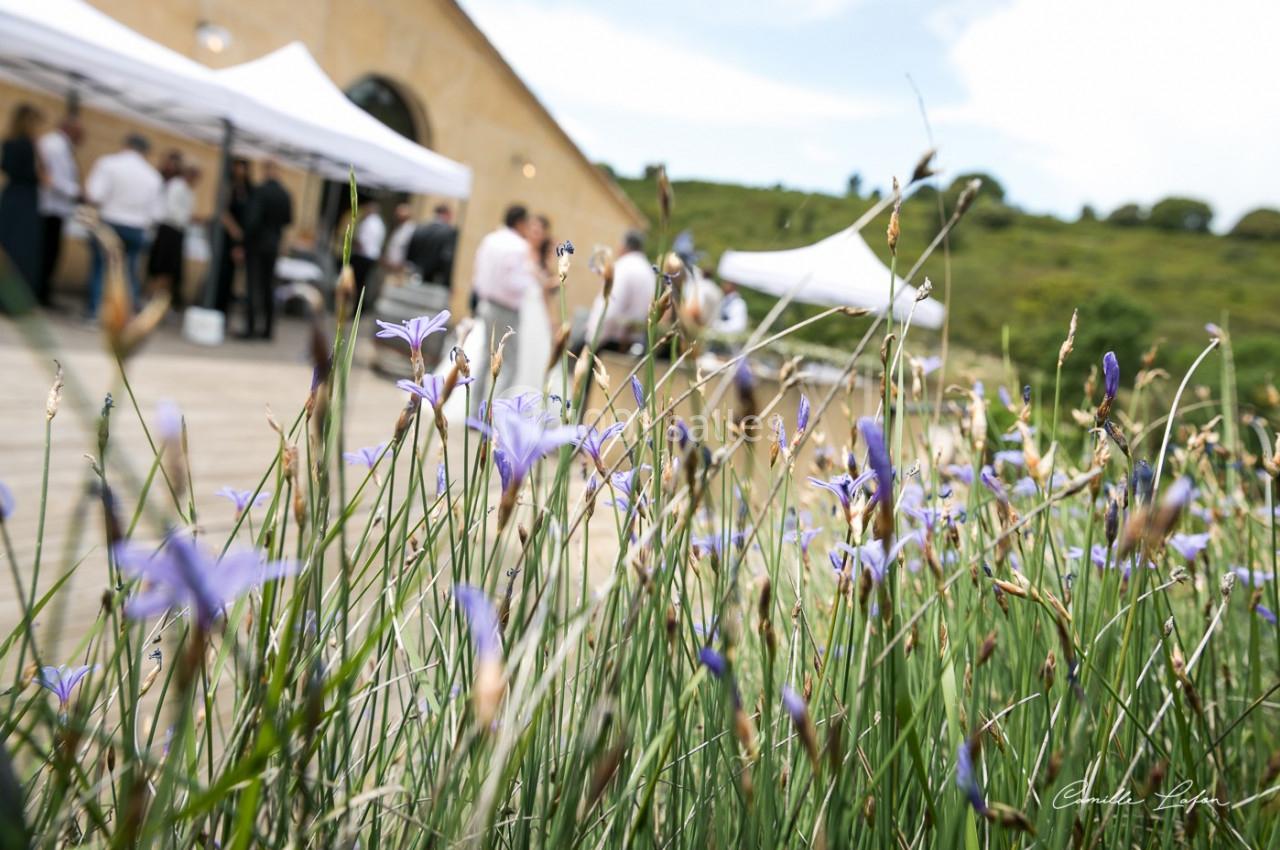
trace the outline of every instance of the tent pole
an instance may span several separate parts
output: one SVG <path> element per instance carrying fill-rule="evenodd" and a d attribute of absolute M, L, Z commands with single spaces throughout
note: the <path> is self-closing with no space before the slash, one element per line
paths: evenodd
<path fill-rule="evenodd" d="M 210 259 L 203 297 L 203 306 L 207 309 L 214 309 L 216 305 L 218 282 L 222 270 L 223 250 L 226 233 L 222 223 L 222 217 L 228 208 L 231 189 L 230 185 L 231 151 L 234 133 L 233 124 L 227 119 L 223 119 L 223 137 L 220 154 L 219 178 L 214 211 L 211 221 Z"/>

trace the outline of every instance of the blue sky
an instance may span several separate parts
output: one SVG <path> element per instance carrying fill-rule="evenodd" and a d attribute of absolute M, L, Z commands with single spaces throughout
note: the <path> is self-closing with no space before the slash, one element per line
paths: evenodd
<path fill-rule="evenodd" d="M 632 174 L 651 162 L 666 162 L 672 175 L 840 192 L 852 171 L 863 175 L 864 185 L 887 187 L 893 175 L 906 174 L 929 140 L 909 78 L 920 89 L 946 172 L 991 171 L 1006 185 L 1012 201 L 1030 210 L 1074 216 L 1085 202 L 1105 211 L 1125 201 L 1148 203 L 1170 194 L 1187 194 L 1211 201 L 1221 230 L 1255 205 L 1280 205 L 1280 180 L 1273 173 L 1280 130 L 1280 81 L 1272 43 L 1280 27 L 1280 4 L 1255 0 L 1079 0 L 1069 4 L 1038 0 L 966 0 L 875 2 L 868 0 L 653 0 L 647 3 L 576 0 L 462 0 L 463 6 L 588 155 Z"/>

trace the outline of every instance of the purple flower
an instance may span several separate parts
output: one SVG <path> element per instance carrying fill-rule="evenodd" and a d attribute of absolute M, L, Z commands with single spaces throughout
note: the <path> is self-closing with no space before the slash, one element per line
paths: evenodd
<path fill-rule="evenodd" d="M 1024 453 L 1020 450 L 1002 450 L 995 452 L 993 459 L 996 465 L 1005 464 L 1021 468 L 1025 465 L 1025 458 Z"/>
<path fill-rule="evenodd" d="M 985 384 L 980 380 L 975 380 L 972 386 L 972 391 L 978 398 L 985 398 Z"/>
<path fill-rule="evenodd" d="M 249 509 L 260 507 L 270 499 L 271 493 L 266 491 L 260 492 L 255 496 L 254 491 L 239 490 L 229 487 L 223 487 L 215 494 L 228 499 L 234 503 L 238 515 Z"/>
<path fill-rule="evenodd" d="M 1211 536 L 1207 532 L 1198 534 L 1186 534 L 1182 533 L 1174 534 L 1169 540 L 1169 545 L 1183 558 L 1188 561 L 1193 561 L 1208 545 Z"/>
<path fill-rule="evenodd" d="M 774 440 L 780 448 L 785 449 L 786 445 L 786 435 L 784 423 L 780 415 L 773 416 L 774 433 Z"/>
<path fill-rule="evenodd" d="M 481 660 L 496 660 L 501 654 L 501 643 L 498 619 L 491 603 L 482 589 L 466 584 L 461 584 L 454 587 L 454 596 L 463 609 L 475 646 L 477 658 Z"/>
<path fill-rule="evenodd" d="M 494 450 L 493 455 L 494 464 L 498 471 L 503 491 L 509 490 L 512 486 L 514 482 L 514 471 L 510 460 L 506 452 L 499 448 Z"/>
<path fill-rule="evenodd" d="M 734 375 L 734 383 L 740 393 L 749 393 L 755 388 L 756 380 L 748 359 L 744 354 L 739 358 Z"/>
<path fill-rule="evenodd" d="M 1273 626 L 1278 624 L 1277 616 L 1270 608 L 1260 603 L 1255 606 L 1256 613 L 1265 621 Z"/>
<path fill-rule="evenodd" d="M 1037 495 L 1039 491 L 1038 486 L 1034 479 L 1028 476 L 1024 476 L 1017 481 L 1011 489 L 1011 493 L 1015 496 L 1022 498 L 1027 497 L 1033 497 Z"/>
<path fill-rule="evenodd" d="M 854 557 L 856 562 L 870 571 L 873 581 L 878 584 L 884 580 L 890 567 L 904 548 L 910 543 L 919 541 L 919 531 L 899 537 L 890 547 L 886 557 L 884 544 L 879 540 L 872 540 L 868 543 L 854 548 L 842 542 L 837 543 L 838 549 Z"/>
<path fill-rule="evenodd" d="M 1116 355 L 1113 351 L 1108 351 L 1103 357 L 1104 387 L 1105 399 L 1114 400 L 1118 392 L 1120 380 L 1120 369 Z"/>
<path fill-rule="evenodd" d="M 788 685 L 784 684 L 781 691 L 783 707 L 791 718 L 794 723 L 800 724 L 804 723 L 807 717 L 807 706 L 803 698 L 793 689 Z"/>
<path fill-rule="evenodd" d="M 1003 504 L 1007 504 L 1008 497 L 1000 480 L 994 473 L 990 466 L 983 466 L 980 472 L 980 478 L 982 483 L 987 489 L 991 491 L 998 501 Z"/>
<path fill-rule="evenodd" d="M 843 509 L 847 512 L 857 491 L 875 473 L 867 471 L 855 479 L 847 473 L 843 473 L 833 478 L 829 481 L 824 481 L 811 476 L 807 478 L 809 482 L 834 494 L 838 498 Z"/>
<path fill-rule="evenodd" d="M 579 449 L 599 465 L 602 461 L 602 455 L 605 443 L 613 438 L 625 429 L 625 423 L 614 423 L 601 431 L 593 426 L 582 428 L 577 443 Z"/>
<path fill-rule="evenodd" d="M 630 378 L 630 387 L 638 408 L 645 407 L 645 395 L 643 386 L 637 376 L 633 375 Z"/>
<path fill-rule="evenodd" d="M 176 404 L 169 400 L 163 400 L 158 403 L 156 411 L 156 426 L 155 431 L 162 441 L 174 444 L 180 440 L 182 429 L 182 413 Z"/>
<path fill-rule="evenodd" d="M 509 398 L 503 398 L 495 400 L 493 405 L 494 409 L 507 409 L 522 416 L 530 417 L 541 413 L 541 405 L 542 395 L 536 391 L 528 391 Z"/>
<path fill-rule="evenodd" d="M 8 519 L 14 512 L 16 505 L 15 499 L 11 489 L 2 481 L 0 481 L 0 523 Z"/>
<path fill-rule="evenodd" d="M 421 316 L 396 324 L 379 320 L 375 323 L 381 328 L 376 334 L 377 338 L 389 339 L 398 338 L 408 342 L 411 351 L 420 351 L 425 339 L 432 334 L 445 331 L 451 315 L 447 309 L 433 317 Z"/>
<path fill-rule="evenodd" d="M 784 542 L 794 543 L 798 543 L 803 554 L 807 555 L 813 539 L 821 533 L 822 528 L 812 528 L 803 530 L 795 529 L 791 530 L 784 533 L 783 538 Z"/>
<path fill-rule="evenodd" d="M 807 395 L 802 394 L 800 400 L 798 408 L 796 424 L 796 436 L 797 438 L 806 431 L 808 426 L 811 412 L 811 406 Z"/>
<path fill-rule="evenodd" d="M 406 379 L 397 381 L 397 387 L 427 401 L 434 408 L 438 408 L 442 400 L 441 396 L 446 379 L 439 375 L 432 374 L 423 376 L 421 383 Z M 465 385 L 470 383 L 475 379 L 468 377 L 458 379 L 455 385 Z"/>
<path fill-rule="evenodd" d="M 711 674 L 718 678 L 723 678 L 727 670 L 727 662 L 723 655 L 710 647 L 702 647 L 699 652 L 699 662 L 708 669 Z"/>
<path fill-rule="evenodd" d="M 473 419 L 469 420 L 470 426 L 495 439 L 510 466 L 510 476 L 506 484 L 506 489 L 520 484 L 538 460 L 553 451 L 578 439 L 579 431 L 578 426 L 549 426 L 544 420 L 528 418 L 507 407 L 494 404 L 492 425 Z"/>
<path fill-rule="evenodd" d="M 867 447 L 869 464 L 874 472 L 877 483 L 876 500 L 888 498 L 892 492 L 893 476 L 892 468 L 880 426 L 871 417 L 861 417 L 858 422 L 859 430 Z"/>
<path fill-rule="evenodd" d="M 918 361 L 923 375 L 927 375 L 941 367 L 942 363 L 941 357 L 936 355 L 933 355 L 922 358 Z"/>
<path fill-rule="evenodd" d="M 1007 388 L 1003 385 L 998 385 L 997 394 L 1000 401 L 1006 408 L 1013 409 L 1013 404 L 1011 396 Z"/>
<path fill-rule="evenodd" d="M 383 455 L 388 445 L 385 441 L 374 446 L 365 447 L 351 452 L 345 452 L 343 456 L 346 463 L 350 465 L 363 465 L 370 469 L 374 467 Z"/>
<path fill-rule="evenodd" d="M 668 429 L 668 439 L 674 440 L 682 449 L 686 449 L 691 441 L 691 433 L 684 420 L 677 417 Z"/>
<path fill-rule="evenodd" d="M 69 667 L 64 664 L 57 667 L 49 666 L 42 667 L 38 675 L 38 683 L 55 694 L 59 700 L 59 712 L 64 712 L 70 700 L 72 691 L 89 672 L 94 669 L 92 665 L 87 665 L 76 667 Z"/>
<path fill-rule="evenodd" d="M 1173 483 L 1165 493 L 1162 502 L 1162 508 L 1173 511 L 1180 510 L 1186 507 L 1196 494 L 1192 481 L 1189 477 L 1183 476 Z"/>
<path fill-rule="evenodd" d="M 566 239 L 564 242 L 557 245 L 555 251 L 557 257 L 574 254 L 575 249 L 572 242 Z"/>
<path fill-rule="evenodd" d="M 1266 582 L 1274 578 L 1273 574 L 1238 566 L 1231 569 L 1240 581 L 1247 586 L 1251 586 L 1255 588 L 1259 588 L 1264 586 Z"/>
<path fill-rule="evenodd" d="M 651 465 L 643 464 L 640 466 L 624 472 L 616 472 L 612 474 L 610 480 L 614 490 L 627 497 L 631 497 L 637 473 L 651 469 Z"/>
<path fill-rule="evenodd" d="M 987 811 L 987 805 L 974 768 L 972 750 L 968 741 L 961 741 L 957 752 L 956 771 L 956 784 L 965 794 L 969 802 L 977 814 L 985 815 Z"/>
<path fill-rule="evenodd" d="M 973 482 L 974 474 L 972 466 L 953 464 L 949 464 L 942 469 L 946 475 L 963 483 L 971 486 Z"/>
<path fill-rule="evenodd" d="M 199 629 L 207 631 L 221 616 L 225 608 L 251 588 L 296 572 L 299 564 L 291 561 L 267 562 L 260 551 L 247 549 L 229 551 L 220 558 L 198 546 L 186 533 L 170 532 L 158 551 L 125 540 L 115 546 L 115 554 L 122 571 L 129 578 L 142 580 L 142 587 L 126 602 L 125 614 L 134 619 L 146 619 L 173 609 L 188 607 Z"/>
<path fill-rule="evenodd" d="M 444 462 L 440 462 L 437 466 L 436 481 L 436 496 L 438 498 L 444 494 L 447 488 L 447 483 L 446 468 Z"/>

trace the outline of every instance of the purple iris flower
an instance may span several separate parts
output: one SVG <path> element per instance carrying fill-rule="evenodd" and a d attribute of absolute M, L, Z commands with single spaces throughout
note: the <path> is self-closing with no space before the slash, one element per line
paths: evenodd
<path fill-rule="evenodd" d="M 889 568 L 908 544 L 919 541 L 919 531 L 899 537 L 891 546 L 886 557 L 884 545 L 880 540 L 873 540 L 866 544 L 856 547 L 840 542 L 836 544 L 838 549 L 854 557 L 855 561 L 868 569 L 877 584 L 883 581 Z"/>
<path fill-rule="evenodd" d="M 1000 401 L 1006 408 L 1012 408 L 1013 406 L 1012 398 L 1007 388 L 1003 385 L 998 386 L 997 394 Z"/>
<path fill-rule="evenodd" d="M 686 423 L 681 419 L 677 417 L 668 429 L 668 438 L 673 440 L 683 449 L 687 448 L 691 440 L 691 433 Z"/>
<path fill-rule="evenodd" d="M 243 513 L 247 510 L 260 507 L 270 499 L 271 493 L 266 491 L 260 492 L 255 496 L 254 491 L 239 490 L 229 487 L 223 487 L 215 494 L 232 501 L 235 506 L 237 515 Z"/>
<path fill-rule="evenodd" d="M 774 438 L 779 447 L 785 448 L 786 444 L 786 438 L 785 425 L 781 416 L 775 415 L 773 418 L 774 432 L 775 430 Z"/>
<path fill-rule="evenodd" d="M 397 381 L 397 387 L 427 401 L 434 408 L 438 408 L 442 400 L 441 396 L 446 379 L 439 375 L 432 374 L 423 376 L 421 383 L 406 379 Z M 456 385 L 463 385 L 470 384 L 475 378 L 468 377 L 457 379 Z"/>
<path fill-rule="evenodd" d="M 1188 561 L 1194 561 L 1199 554 L 1207 548 L 1211 535 L 1207 533 L 1187 534 L 1182 533 L 1174 534 L 1169 540 L 1169 545 L 1183 558 Z"/>
<path fill-rule="evenodd" d="M 803 698 L 793 689 L 788 685 L 784 684 L 781 691 L 783 707 L 795 723 L 803 723 L 807 717 L 807 706 Z"/>
<path fill-rule="evenodd" d="M 437 465 L 436 482 L 436 494 L 437 498 L 443 495 L 447 488 L 447 479 L 445 463 L 441 462 Z"/>
<path fill-rule="evenodd" d="M 126 602 L 125 614 L 134 619 L 146 619 L 173 609 L 188 607 L 198 627 L 206 631 L 222 616 L 224 609 L 247 591 L 266 582 L 296 573 L 300 565 L 292 561 L 267 562 L 260 551 L 247 549 L 233 550 L 220 557 L 199 546 L 186 534 L 174 531 L 166 537 L 160 549 L 155 550 L 125 540 L 115 546 L 116 558 L 127 578 L 142 580 L 142 587 Z"/>
<path fill-rule="evenodd" d="M 583 428 L 578 439 L 578 448 L 598 464 L 602 464 L 602 454 L 606 443 L 625 429 L 625 423 L 615 423 L 600 431 L 593 426 Z"/>
<path fill-rule="evenodd" d="M 1028 476 L 1024 476 L 1017 481 L 1011 489 L 1011 493 L 1017 497 L 1033 497 L 1037 495 L 1039 490 L 1035 480 Z"/>
<path fill-rule="evenodd" d="M 172 443 L 177 443 L 181 439 L 182 425 L 182 413 L 176 404 L 170 400 L 163 400 L 158 403 L 156 411 L 156 426 L 155 431 L 162 441 Z"/>
<path fill-rule="evenodd" d="M 494 450 L 493 455 L 494 464 L 498 471 L 503 491 L 509 490 L 514 482 L 514 469 L 509 457 L 506 452 L 499 448 Z"/>
<path fill-rule="evenodd" d="M 434 333 L 446 331 L 451 314 L 447 309 L 432 317 L 422 316 L 409 319 L 398 324 L 378 320 L 376 323 L 380 329 L 376 334 L 377 338 L 390 339 L 398 338 L 408 342 L 411 351 L 420 351 L 425 339 Z"/>
<path fill-rule="evenodd" d="M 720 556 L 723 549 L 723 537 L 717 533 L 711 533 L 704 535 L 691 537 L 689 542 L 696 556 L 702 558 L 711 555 Z"/>
<path fill-rule="evenodd" d="M 997 465 L 1002 464 L 1006 464 L 1020 468 L 1025 465 L 1025 458 L 1024 453 L 1020 450 L 1001 450 L 994 453 L 994 461 Z"/>
<path fill-rule="evenodd" d="M 920 359 L 919 364 L 923 374 L 927 375 L 941 367 L 942 363 L 941 357 L 936 355 L 931 355 Z"/>
<path fill-rule="evenodd" d="M 630 378 L 630 387 L 638 408 L 643 408 L 645 405 L 645 395 L 643 386 L 637 376 L 633 375 Z"/>
<path fill-rule="evenodd" d="M 727 671 L 728 666 L 725 657 L 718 652 L 710 647 L 703 647 L 699 652 L 699 662 L 708 669 L 711 674 L 718 678 L 722 678 Z"/>
<path fill-rule="evenodd" d="M 756 384 L 756 380 L 748 359 L 745 355 L 739 358 L 734 375 L 734 381 L 738 390 L 743 393 L 747 393 L 753 390 Z"/>
<path fill-rule="evenodd" d="M 797 528 L 784 533 L 783 538 L 784 542 L 794 543 L 798 543 L 803 554 L 807 555 L 812 541 L 822 532 L 821 527 L 801 530 Z"/>
<path fill-rule="evenodd" d="M 12 491 L 4 482 L 0 481 L 0 522 L 8 519 L 13 514 L 16 504 Z"/>
<path fill-rule="evenodd" d="M 1179 510 L 1186 507 L 1195 496 L 1196 492 L 1191 479 L 1184 475 L 1174 482 L 1165 493 L 1162 502 L 1162 507 L 1171 510 Z"/>
<path fill-rule="evenodd" d="M 956 784 L 965 794 L 969 802 L 977 814 L 985 815 L 987 811 L 987 804 L 976 774 L 972 758 L 972 752 L 968 741 L 962 741 L 958 749 L 956 765 Z"/>
<path fill-rule="evenodd" d="M 464 612 L 475 645 L 477 657 L 482 660 L 497 659 L 501 654 L 501 645 L 498 619 L 494 608 L 483 590 L 467 584 L 461 584 L 454 587 L 454 595 Z"/>
<path fill-rule="evenodd" d="M 1270 608 L 1260 603 L 1255 606 L 1256 613 L 1266 622 L 1274 626 L 1278 624 L 1277 616 Z"/>
<path fill-rule="evenodd" d="M 931 532 L 936 528 L 938 521 L 942 518 L 942 513 L 938 508 L 915 507 L 904 507 L 905 513 L 920 522 L 924 530 Z"/>
<path fill-rule="evenodd" d="M 972 392 L 980 398 L 985 398 L 985 384 L 980 380 L 975 380 L 972 386 Z"/>
<path fill-rule="evenodd" d="M 1263 587 L 1266 582 L 1274 579 L 1274 574 L 1245 568 L 1246 567 L 1236 566 L 1232 570 L 1243 584 L 1257 588 Z"/>
<path fill-rule="evenodd" d="M 611 483 L 614 489 L 623 495 L 631 498 L 636 476 L 639 472 L 651 469 L 651 465 L 643 464 L 640 466 L 624 472 L 616 472 L 611 475 Z"/>
<path fill-rule="evenodd" d="M 80 682 L 94 667 L 90 665 L 71 667 L 61 665 L 57 667 L 49 666 L 42 667 L 38 675 L 38 683 L 55 694 L 59 700 L 59 712 L 65 712 L 74 689 Z"/>
<path fill-rule="evenodd" d="M 893 473 L 881 428 L 871 417 L 861 417 L 858 422 L 858 428 L 867 447 L 869 464 L 874 472 L 877 483 L 876 499 L 888 498 L 892 492 Z"/>
<path fill-rule="evenodd" d="M 967 465 L 951 464 L 944 467 L 942 471 L 948 476 L 961 482 L 967 485 L 972 485 L 974 477 L 973 467 Z"/>
<path fill-rule="evenodd" d="M 566 239 L 564 242 L 557 245 L 555 251 L 557 257 L 574 254 L 575 250 L 573 243 Z"/>
<path fill-rule="evenodd" d="M 505 485 L 507 489 L 520 485 L 537 461 L 549 453 L 578 439 L 579 431 L 578 426 L 549 426 L 546 422 L 524 416 L 507 407 L 500 407 L 494 404 L 492 425 L 473 419 L 469 420 L 469 425 L 487 436 L 494 438 L 510 466 L 510 476 Z"/>
<path fill-rule="evenodd" d="M 996 498 L 1000 503 L 1008 503 L 1008 497 L 1000 480 L 995 474 L 990 466 L 983 466 L 980 472 L 980 478 L 982 483 Z"/>
<path fill-rule="evenodd" d="M 541 412 L 541 394 L 536 391 L 528 391 L 509 398 L 503 398 L 495 400 L 493 406 L 495 410 L 504 408 L 522 416 L 528 416 Z"/>
<path fill-rule="evenodd" d="M 363 465 L 370 469 L 374 467 L 384 453 L 388 445 L 385 441 L 374 446 L 365 447 L 351 452 L 345 452 L 343 456 L 346 463 L 350 465 Z"/>
<path fill-rule="evenodd" d="M 834 494 L 838 498 L 843 509 L 848 512 L 851 503 L 859 488 L 871 478 L 874 473 L 870 471 L 859 475 L 856 479 L 847 473 L 843 473 L 826 482 L 811 476 L 807 478 L 811 484 L 824 489 Z"/>
<path fill-rule="evenodd" d="M 796 424 L 796 432 L 797 438 L 806 431 L 808 426 L 811 412 L 811 406 L 807 395 L 802 394 L 799 403 Z"/>
<path fill-rule="evenodd" d="M 1104 387 L 1104 395 L 1109 400 L 1114 400 L 1118 392 L 1120 380 L 1120 369 L 1116 355 L 1113 351 L 1108 351 L 1103 357 Z"/>

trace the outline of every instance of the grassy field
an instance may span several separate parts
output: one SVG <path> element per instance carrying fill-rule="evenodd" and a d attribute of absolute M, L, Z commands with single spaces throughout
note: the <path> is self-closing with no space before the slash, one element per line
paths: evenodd
<path fill-rule="evenodd" d="M 1080 307 L 1082 332 L 1092 345 L 1115 350 L 1131 361 L 1153 343 L 1163 346 L 1162 364 L 1172 372 L 1185 368 L 1196 354 L 1205 323 L 1230 321 L 1242 398 L 1265 402 L 1265 383 L 1280 371 L 1280 243 L 1251 242 L 1209 234 L 1164 232 L 1148 227 L 1123 227 L 1092 220 L 1068 222 L 1046 216 L 1025 215 L 981 198 L 951 240 L 949 259 L 952 290 L 950 334 L 953 341 L 978 353 L 1001 355 L 1004 331 L 1015 363 L 1044 373 L 1052 370 L 1066 315 Z M 769 250 L 806 245 L 848 226 L 873 201 L 773 188 L 760 188 L 696 181 L 676 181 L 672 231 L 689 228 L 712 268 L 726 249 Z M 901 255 L 913 260 L 938 230 L 939 213 L 935 194 L 907 198 L 902 210 Z M 655 181 L 622 177 L 618 183 L 653 221 L 658 221 Z M 839 322 L 814 324 L 801 334 L 811 340 L 839 347 L 848 341 Z M 886 213 L 863 230 L 869 244 L 887 263 Z M 941 298 L 947 276 L 947 258 L 939 251 L 922 268 Z M 754 318 L 768 310 L 770 298 L 746 293 Z M 783 321 L 811 314 L 795 306 Z"/>

